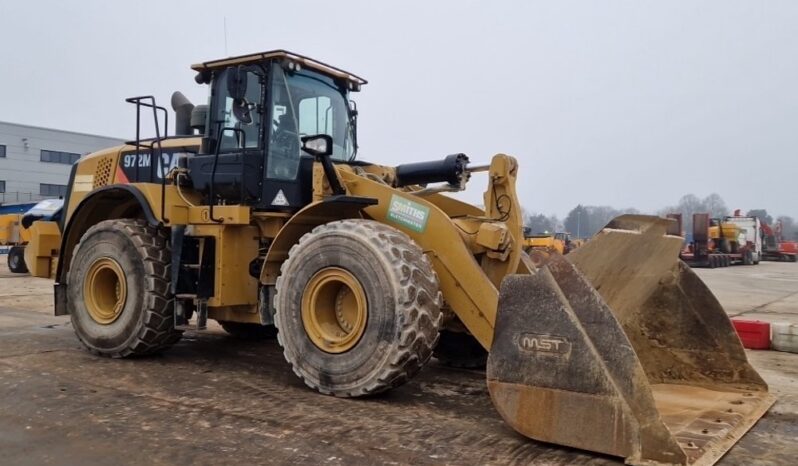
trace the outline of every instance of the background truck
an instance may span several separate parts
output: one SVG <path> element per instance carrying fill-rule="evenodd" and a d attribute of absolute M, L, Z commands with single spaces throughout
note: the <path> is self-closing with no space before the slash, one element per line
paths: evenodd
<path fill-rule="evenodd" d="M 750 241 L 750 231 L 760 225 L 755 217 L 737 217 L 711 218 L 708 213 L 698 213 L 693 215 L 693 231 L 689 235 L 684 248 L 680 254 L 681 259 L 693 267 L 707 267 L 711 268 L 724 267 L 736 264 L 749 265 L 758 264 L 761 253 L 761 241 Z M 671 214 L 667 216 L 677 221 L 674 233 L 681 230 L 681 214 Z"/>
<path fill-rule="evenodd" d="M 763 252 L 763 246 L 761 234 L 761 220 L 757 217 L 742 215 L 740 210 L 736 209 L 733 216 L 728 216 L 724 217 L 724 222 L 733 223 L 741 230 L 748 248 L 751 252 L 753 264 L 757 264 L 762 260 Z"/>

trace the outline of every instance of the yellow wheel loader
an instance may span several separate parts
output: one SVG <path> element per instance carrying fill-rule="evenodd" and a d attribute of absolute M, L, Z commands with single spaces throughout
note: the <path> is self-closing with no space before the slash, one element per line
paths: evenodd
<path fill-rule="evenodd" d="M 488 352 L 487 384 L 498 413 L 515 429 L 530 438 L 624 457 L 629 463 L 713 464 L 773 403 L 762 380 L 750 364 L 724 311 L 706 286 L 677 259 L 682 238 L 666 235 L 667 219 L 623 215 L 567 258 L 554 253 L 537 269 L 523 252 L 521 209 L 516 193 L 517 159 L 499 153 L 485 166 L 474 165 L 461 153 L 436 161 L 384 166 L 357 160 L 356 106 L 349 98 L 367 81 L 336 67 L 287 51 L 273 51 L 195 64 L 196 81 L 210 87 L 209 105 L 194 107 L 182 94 L 174 93 L 175 135 L 167 136 L 169 112 L 150 96 L 129 98 L 137 113 L 136 140 L 83 157 L 72 169 L 55 287 L 56 315 L 69 314 L 78 339 L 93 353 L 113 357 L 154 354 L 177 342 L 186 328 L 203 329 L 212 318 L 233 332 L 275 335 L 295 373 L 311 388 L 338 397 L 357 397 L 383 392 L 409 381 L 430 359 L 440 338 L 447 338 L 440 359 Z M 444 193 L 464 189 L 472 173 L 488 172 L 483 209 L 457 200 Z M 152 119 L 156 137 L 143 140 L 140 131 L 143 118 Z"/>
<path fill-rule="evenodd" d="M 576 242 L 571 240 L 570 234 L 565 232 L 559 232 L 552 234 L 547 233 L 537 234 L 527 234 L 525 227 L 524 236 L 523 249 L 529 256 L 533 264 L 537 267 L 546 261 L 548 257 L 551 253 L 562 255 L 569 253 L 576 246 Z"/>

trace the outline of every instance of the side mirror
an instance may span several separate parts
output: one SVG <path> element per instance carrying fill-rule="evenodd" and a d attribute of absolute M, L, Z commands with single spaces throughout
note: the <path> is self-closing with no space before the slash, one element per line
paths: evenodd
<path fill-rule="evenodd" d="M 331 155 L 333 150 L 333 141 L 331 136 L 324 134 L 318 134 L 316 135 L 305 136 L 301 137 L 302 146 L 302 150 L 311 155 L 318 157 L 325 157 Z"/>
<path fill-rule="evenodd" d="M 343 195 L 347 192 L 342 186 L 338 177 L 332 161 L 330 157 L 333 147 L 333 140 L 331 136 L 324 134 L 318 134 L 316 135 L 304 136 L 300 138 L 302 143 L 302 150 L 307 153 L 315 157 L 322 167 L 333 194 L 338 195 Z"/>
<path fill-rule="evenodd" d="M 235 100 L 239 100 L 245 97 L 247 89 L 247 74 L 243 66 L 238 66 L 229 70 L 227 76 L 227 90 L 231 98 Z"/>

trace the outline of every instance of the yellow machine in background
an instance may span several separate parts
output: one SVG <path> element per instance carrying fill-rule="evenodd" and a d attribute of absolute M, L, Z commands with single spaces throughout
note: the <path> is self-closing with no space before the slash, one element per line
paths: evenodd
<path fill-rule="evenodd" d="M 24 214 L 10 214 L 0 215 L 0 246 L 10 246 L 8 253 L 8 266 L 10 271 L 14 273 L 30 273 L 35 277 L 50 278 L 54 277 L 60 245 L 60 228 L 57 217 L 64 202 L 58 199 L 48 199 L 40 202 Z"/>
<path fill-rule="evenodd" d="M 525 252 L 529 255 L 535 265 L 541 265 L 551 253 L 556 253 L 562 255 L 567 254 L 583 244 L 584 240 L 573 240 L 568 232 L 559 232 L 552 234 L 547 233 L 541 234 L 529 234 L 525 231 L 523 247 Z"/>
<path fill-rule="evenodd" d="M 745 235 L 737 224 L 731 222 L 723 221 L 719 219 L 711 219 L 708 231 L 708 235 L 711 241 L 709 245 L 710 250 L 714 252 L 730 253 L 737 252 L 741 244 L 745 245 Z"/>
<path fill-rule="evenodd" d="M 22 226 L 21 222 L 22 218 L 22 214 L 5 214 L 0 216 L 0 246 L 8 246 L 7 261 L 9 270 L 14 273 L 24 273 L 28 272 L 24 259 L 24 249 L 30 238 L 30 231 Z"/>
<path fill-rule="evenodd" d="M 28 244 L 24 247 L 24 258 L 26 267 L 29 273 L 35 277 L 46 278 L 54 278 L 58 262 L 58 258 L 61 240 L 61 236 L 58 222 L 52 221 L 37 221 L 32 224 L 28 230 L 30 232 Z"/>
<path fill-rule="evenodd" d="M 555 235 L 547 234 L 543 234 L 541 235 L 535 235 L 525 236 L 524 241 L 524 247 L 527 252 L 531 250 L 554 251 L 564 255 L 565 251 L 565 242 L 561 239 L 555 237 Z"/>
<path fill-rule="evenodd" d="M 152 111 L 157 135 L 85 156 L 73 167 L 55 284 L 56 315 L 69 314 L 78 339 L 94 354 L 117 357 L 154 354 L 176 343 L 186 328 L 204 329 L 208 318 L 217 320 L 231 333 L 270 328 L 294 372 L 313 390 L 340 397 L 364 397 L 400 386 L 416 375 L 436 351 L 466 352 L 468 341 L 488 352 L 487 383 L 495 407 L 511 427 L 531 438 L 623 457 L 630 463 L 712 464 L 773 404 L 766 385 L 749 363 L 727 316 L 701 280 L 678 259 L 682 238 L 665 234 L 667 220 L 642 216 L 620 216 L 588 243 L 566 257 L 554 252 L 536 268 L 524 253 L 522 210 L 516 194 L 517 159 L 499 153 L 487 165 L 472 165 L 464 154 L 452 154 L 441 160 L 385 166 L 357 160 L 357 111 L 350 98 L 367 81 L 346 71 L 294 53 L 279 50 L 195 64 L 196 80 L 212 89 L 209 106 L 194 106 L 178 92 L 173 95 L 177 137 L 166 137 L 162 109 L 151 96 L 130 98 L 140 116 Z M 484 208 L 462 202 L 444 193 L 465 189 L 473 173 L 485 173 Z M 443 344 L 453 334 L 461 338 Z"/>
<path fill-rule="evenodd" d="M 28 230 L 21 226 L 21 222 L 23 215 L 21 214 L 5 214 L 0 216 L 0 245 L 5 245 L 22 244 L 26 243 L 29 239 L 30 234 Z"/>

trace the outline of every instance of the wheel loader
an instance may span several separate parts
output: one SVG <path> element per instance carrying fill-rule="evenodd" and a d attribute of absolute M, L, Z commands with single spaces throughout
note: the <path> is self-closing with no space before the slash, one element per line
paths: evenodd
<path fill-rule="evenodd" d="M 466 154 L 452 154 L 440 160 L 385 166 L 357 159 L 357 108 L 351 98 L 367 81 L 334 66 L 295 53 L 279 50 L 195 64 L 196 82 L 209 87 L 209 105 L 194 106 L 180 92 L 173 95 L 175 134 L 167 135 L 169 111 L 147 95 L 128 99 L 136 108 L 136 138 L 124 145 L 86 155 L 72 168 L 55 287 L 56 315 L 69 314 L 77 337 L 88 350 L 101 356 L 122 357 L 154 354 L 176 343 L 185 329 L 203 330 L 211 318 L 233 333 L 275 335 L 292 370 L 313 390 L 343 398 L 373 395 L 405 384 L 429 361 L 440 339 L 450 339 L 438 348 L 450 356 L 473 351 L 475 344 L 488 353 L 486 380 L 495 408 L 513 429 L 533 439 L 619 456 L 633 464 L 712 464 L 764 414 L 773 402 L 765 383 L 750 364 L 724 310 L 702 281 L 677 259 L 682 238 L 666 234 L 669 220 L 642 216 L 620 216 L 584 246 L 566 256 L 553 254 L 537 268 L 523 252 L 522 211 L 515 190 L 519 162 L 509 155 L 495 154 L 487 165 L 472 164 Z M 446 195 L 463 189 L 476 172 L 487 172 L 483 209 Z M 153 126 L 156 137 L 142 138 L 142 127 Z"/>

